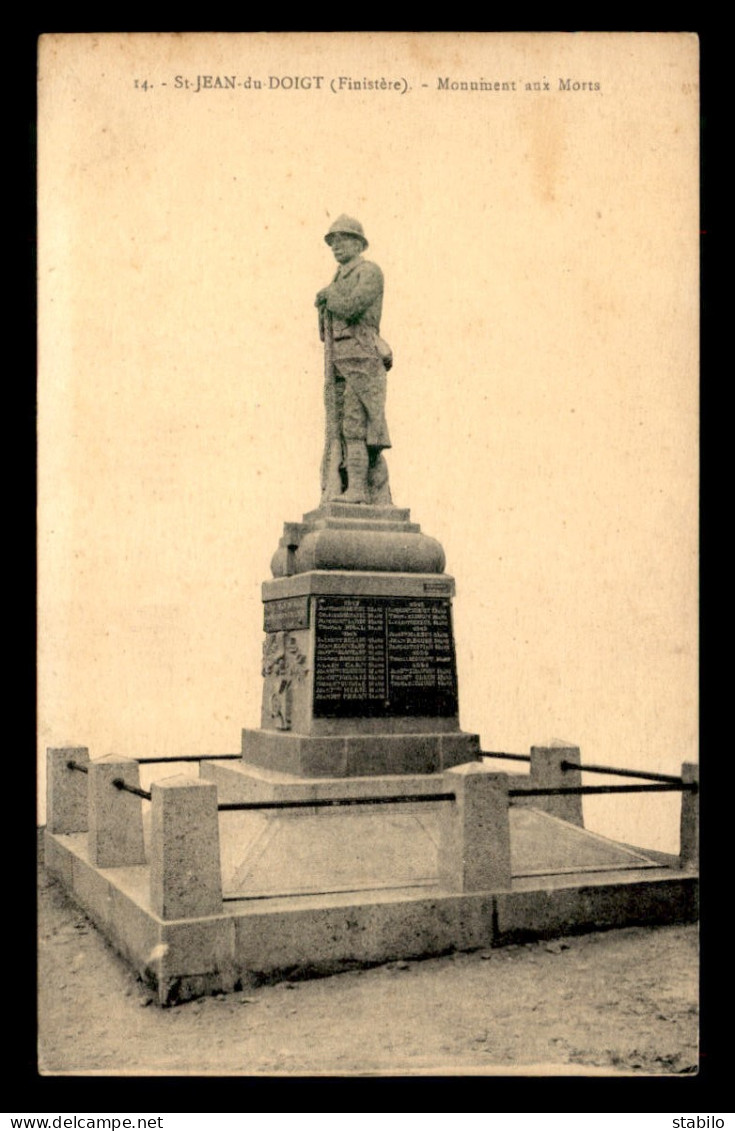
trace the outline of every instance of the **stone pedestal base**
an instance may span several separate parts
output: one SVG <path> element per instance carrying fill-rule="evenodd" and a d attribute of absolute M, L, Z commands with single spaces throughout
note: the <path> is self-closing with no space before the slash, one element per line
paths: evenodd
<path fill-rule="evenodd" d="M 456 765 L 478 760 L 480 756 L 480 735 L 465 733 L 431 733 L 327 735 L 314 736 L 244 728 L 242 735 L 243 761 L 248 764 L 308 778 L 324 777 L 347 778 L 373 775 L 436 774 Z"/>

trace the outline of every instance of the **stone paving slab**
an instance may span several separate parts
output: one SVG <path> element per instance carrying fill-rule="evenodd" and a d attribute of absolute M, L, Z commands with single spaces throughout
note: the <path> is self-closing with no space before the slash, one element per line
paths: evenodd
<path fill-rule="evenodd" d="M 511 833 L 511 869 L 513 877 L 535 876 L 648 868 L 657 867 L 656 863 L 641 852 L 633 850 L 604 837 L 537 810 L 519 807 L 511 809 L 510 817 Z"/>
<path fill-rule="evenodd" d="M 439 804 L 426 803 L 418 815 L 415 806 L 391 806 L 390 811 L 371 809 L 346 811 L 318 810 L 311 813 L 227 813 L 222 818 L 223 893 L 255 895 L 295 894 L 402 887 L 436 883 L 439 828 Z"/>

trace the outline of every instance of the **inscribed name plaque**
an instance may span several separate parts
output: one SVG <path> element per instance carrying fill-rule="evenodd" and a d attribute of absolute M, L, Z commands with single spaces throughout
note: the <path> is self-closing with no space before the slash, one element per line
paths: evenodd
<path fill-rule="evenodd" d="M 458 710 L 456 667 L 449 600 L 438 598 L 368 598 L 318 597 L 315 603 L 314 717 L 455 716 Z"/>
<path fill-rule="evenodd" d="M 309 624 L 308 596 L 267 601 L 264 606 L 264 631 L 267 633 L 307 628 Z"/>

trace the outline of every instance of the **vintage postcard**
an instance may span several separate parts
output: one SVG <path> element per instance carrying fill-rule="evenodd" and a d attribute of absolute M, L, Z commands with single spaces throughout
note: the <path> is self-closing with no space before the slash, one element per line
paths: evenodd
<path fill-rule="evenodd" d="M 682 33 L 435 33 L 141 34 L 44 35 L 39 47 L 39 756 L 43 780 L 46 748 L 88 748 L 91 759 L 237 754 L 243 729 L 262 726 L 263 594 L 284 529 L 321 505 L 325 438 L 325 354 L 316 302 L 336 278 L 334 232 L 380 268 L 380 312 L 369 325 L 393 354 L 380 395 L 388 439 L 376 441 L 367 393 L 354 401 L 369 427 L 344 423 L 342 485 L 360 482 L 361 450 L 382 451 L 393 504 L 442 547 L 450 577 L 459 721 L 485 751 L 528 755 L 531 746 L 579 748 L 582 761 L 677 777 L 697 756 L 699 94 L 697 37 Z M 216 1044 L 186 1059 L 151 1033 L 128 1043 L 123 1072 L 564 1071 L 690 1072 L 696 1060 L 694 1008 L 636 987 L 646 1033 L 598 1040 L 593 1025 L 542 1047 L 526 1027 L 493 1052 L 495 1026 L 474 1016 L 465 1034 L 458 1004 L 443 1036 L 421 1035 L 428 1020 L 408 1002 L 378 1049 L 299 1033 L 299 1054 L 284 1029 L 273 1052 L 264 1020 L 239 1060 Z M 584 826 L 599 837 L 672 857 L 679 853 L 681 794 L 663 792 L 584 796 Z M 44 1066 L 48 1072 L 99 1070 L 99 1044 L 71 1055 L 49 1021 Z M 493 957 L 447 991 L 470 1007 Z M 387 988 L 376 981 L 367 1014 L 386 1027 Z M 544 952 L 551 993 L 564 994 L 560 955 Z M 289 729 L 291 705 L 283 690 L 271 712 L 275 729 Z M 696 986 L 694 955 L 688 953 L 681 1001 Z M 346 1005 L 326 1000 L 323 982 L 316 1010 L 333 1017 Z M 404 574 L 414 568 L 399 556 L 375 568 Z M 625 938 L 651 955 L 670 941 Z M 633 951 L 611 956 L 616 968 L 637 963 Z M 142 786 L 171 770 L 142 770 Z"/>

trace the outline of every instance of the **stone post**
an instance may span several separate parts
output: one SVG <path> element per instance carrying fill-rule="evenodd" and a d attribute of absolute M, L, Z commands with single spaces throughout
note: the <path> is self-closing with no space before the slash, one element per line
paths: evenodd
<path fill-rule="evenodd" d="M 698 790 L 687 790 L 682 793 L 680 829 L 680 847 L 679 866 L 683 869 L 697 869 L 699 861 L 699 795 Z M 693 783 L 699 786 L 699 768 L 697 763 L 682 763 L 681 776 L 685 784 Z"/>
<path fill-rule="evenodd" d="M 145 864 L 145 856 L 142 817 L 142 799 L 113 785 L 114 779 L 121 779 L 129 786 L 140 788 L 139 766 L 134 760 L 111 754 L 89 763 L 89 829 L 88 848 L 91 862 L 100 869 Z"/>
<path fill-rule="evenodd" d="M 581 785 L 581 770 L 562 770 L 562 762 L 570 762 L 579 765 L 581 760 L 580 747 L 555 745 L 550 747 L 532 746 L 530 751 L 531 757 L 529 786 L 542 788 L 557 787 L 577 787 Z M 559 796 L 539 797 L 529 797 L 527 804 L 577 826 L 584 827 L 582 803 L 582 795 L 563 795 Z"/>
<path fill-rule="evenodd" d="M 85 747 L 47 748 L 47 775 L 46 788 L 47 794 L 46 827 L 47 831 L 54 834 L 68 834 L 86 832 L 88 828 L 88 776 L 82 772 L 68 768 L 68 762 L 74 761 L 87 767 L 89 763 L 89 750 Z"/>
<path fill-rule="evenodd" d="M 439 855 L 439 883 L 446 890 L 458 892 L 508 890 L 511 882 L 509 807 L 508 798 L 508 774 L 494 773 L 483 764 L 469 763 L 447 770 L 444 775 L 445 790 L 456 793 L 456 801 L 443 803 Z"/>
<path fill-rule="evenodd" d="M 151 903 L 154 913 L 164 919 L 195 918 L 222 913 L 222 893 L 216 784 L 180 775 L 176 775 L 152 784 L 151 873 Z"/>

